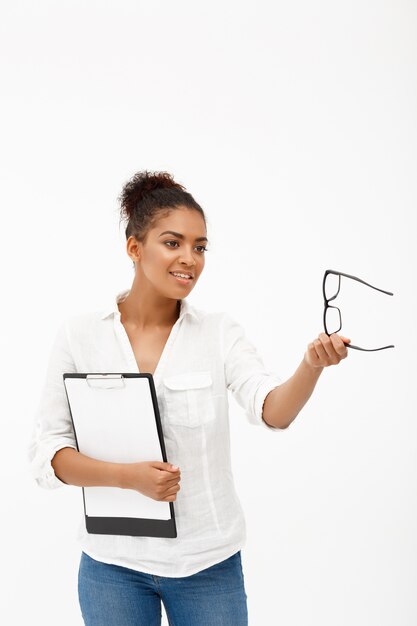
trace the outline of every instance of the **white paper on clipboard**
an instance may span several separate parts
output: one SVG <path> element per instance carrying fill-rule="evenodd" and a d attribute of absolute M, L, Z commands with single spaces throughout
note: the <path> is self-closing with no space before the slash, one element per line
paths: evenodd
<path fill-rule="evenodd" d="M 145 461 L 164 461 L 158 435 L 149 379 L 145 377 L 122 377 L 117 384 L 108 379 L 75 378 L 64 378 L 77 440 L 79 451 L 87 456 L 104 461 L 119 463 L 127 463 Z M 158 501 L 146 496 L 135 490 L 112 487 L 84 487 L 86 515 L 93 517 L 107 517 L 142 518 L 166 520 L 171 518 L 169 503 Z"/>

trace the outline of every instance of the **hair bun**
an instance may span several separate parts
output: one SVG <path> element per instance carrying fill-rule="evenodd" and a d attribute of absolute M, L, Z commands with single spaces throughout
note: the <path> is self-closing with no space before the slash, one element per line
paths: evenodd
<path fill-rule="evenodd" d="M 135 209 L 145 196 L 158 189 L 176 189 L 185 190 L 185 187 L 175 181 L 170 173 L 162 171 L 160 172 L 150 172 L 146 170 L 136 173 L 124 186 L 122 193 L 119 197 L 123 213 L 127 219 L 130 219 Z"/>

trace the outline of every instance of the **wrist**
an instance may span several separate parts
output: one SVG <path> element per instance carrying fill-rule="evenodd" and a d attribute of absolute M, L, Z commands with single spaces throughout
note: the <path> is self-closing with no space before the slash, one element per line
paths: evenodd
<path fill-rule="evenodd" d="M 129 488 L 128 485 L 128 474 L 127 470 L 129 464 L 125 463 L 113 463 L 114 467 L 112 469 L 112 481 L 113 485 L 111 486 L 117 487 L 123 489 Z"/>
<path fill-rule="evenodd" d="M 302 366 L 304 367 L 305 371 L 316 376 L 318 379 L 318 377 L 322 372 L 324 368 L 323 366 L 316 366 L 311 363 L 306 359 L 306 355 L 304 355 L 302 362 Z"/>

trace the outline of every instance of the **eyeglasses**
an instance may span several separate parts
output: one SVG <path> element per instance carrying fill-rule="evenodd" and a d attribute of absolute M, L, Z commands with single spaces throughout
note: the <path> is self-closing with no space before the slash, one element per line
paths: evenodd
<path fill-rule="evenodd" d="M 323 283 L 324 309 L 323 319 L 325 332 L 328 335 L 339 332 L 342 327 L 342 321 L 340 309 L 334 306 L 329 305 L 329 302 L 335 299 L 339 293 L 342 276 L 355 280 L 385 294 L 392 296 L 393 293 L 377 288 L 362 280 L 352 275 L 332 270 L 326 270 L 324 274 Z M 371 349 L 367 349 L 351 344 L 345 344 L 347 348 L 350 348 L 363 351 L 376 351 L 394 347 L 394 345 L 390 345 L 379 348 Z"/>

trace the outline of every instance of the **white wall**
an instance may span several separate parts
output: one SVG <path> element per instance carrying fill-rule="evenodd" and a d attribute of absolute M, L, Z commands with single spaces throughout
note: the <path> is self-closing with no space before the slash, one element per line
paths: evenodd
<path fill-rule="evenodd" d="M 232 454 L 236 484 L 246 515 L 249 536 L 242 557 L 252 626 L 412 626 L 417 622 L 416 397 L 416 299 L 415 290 L 417 90 L 417 4 L 403 0 L 291 2 L 91 1 L 14 0 L 1 2 L 1 232 L 2 302 L 1 313 L 2 511 L 1 554 L 7 584 L 1 607 L 6 624 L 81 625 L 76 582 L 80 551 L 75 539 L 82 503 L 79 487 L 44 492 L 29 476 L 26 451 L 52 340 L 60 321 L 73 313 L 97 309 L 133 279 L 116 200 L 126 179 L 140 169 L 170 171 L 207 211 L 211 250 L 207 255 L 205 272 L 189 299 L 202 309 L 227 311 L 241 322 L 271 369 L 286 379 L 295 371 L 309 342 L 322 331 L 322 276 L 326 267 L 351 273 L 395 294 L 391 298 L 357 285 L 344 292 L 344 333 L 366 347 L 395 343 L 395 349 L 372 353 L 352 351 L 340 365 L 325 369 L 308 404 L 289 428 L 276 436 L 251 425 L 231 397 Z"/>

